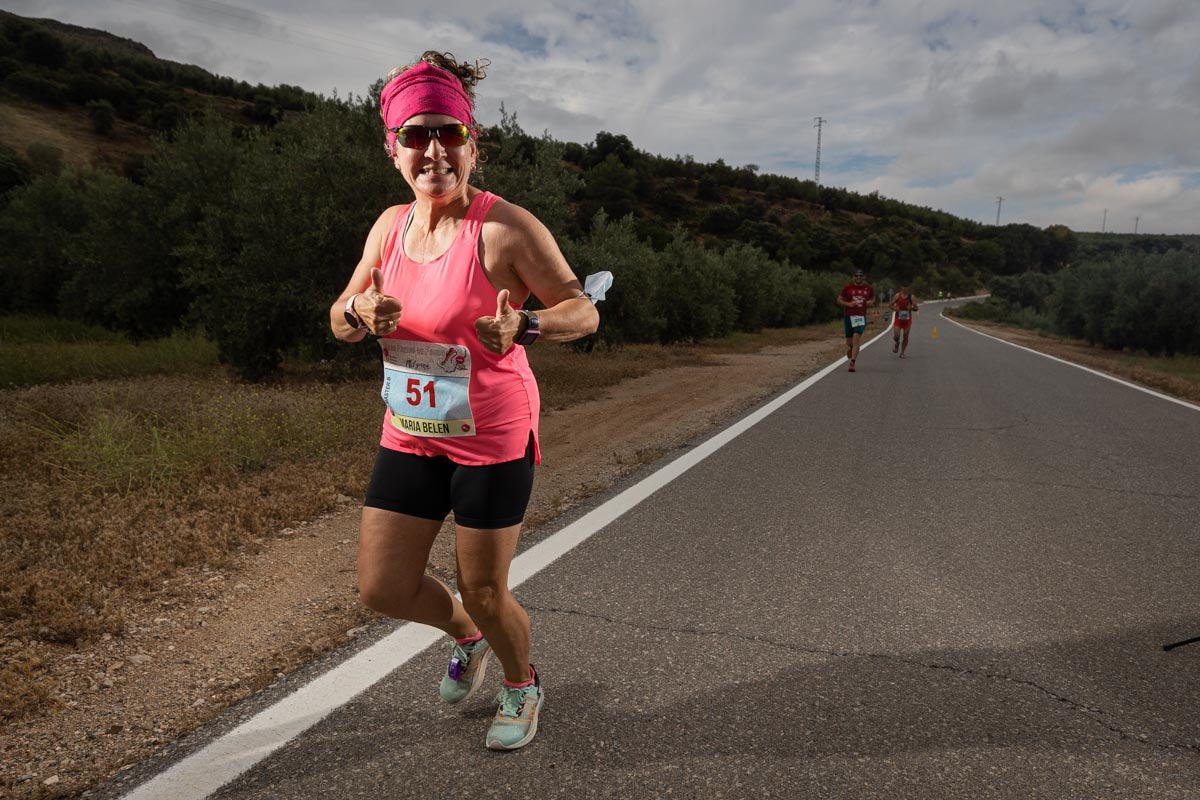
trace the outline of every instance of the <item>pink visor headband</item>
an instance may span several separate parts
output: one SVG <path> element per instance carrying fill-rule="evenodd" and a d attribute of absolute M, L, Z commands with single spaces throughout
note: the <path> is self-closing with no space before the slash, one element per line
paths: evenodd
<path fill-rule="evenodd" d="M 448 115 L 469 126 L 473 124 L 470 101 L 457 77 L 450 73 L 426 62 L 422 62 L 396 76 L 383 87 L 380 97 L 381 114 L 387 128 L 398 128 L 415 115 L 426 113 Z M 388 148 L 393 147 L 396 136 L 390 130 L 387 135 Z"/>

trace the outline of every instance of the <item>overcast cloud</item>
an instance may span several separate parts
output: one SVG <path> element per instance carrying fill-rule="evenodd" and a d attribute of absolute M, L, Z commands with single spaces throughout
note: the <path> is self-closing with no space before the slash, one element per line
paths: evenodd
<path fill-rule="evenodd" d="M 479 117 L 493 123 L 503 102 L 528 131 L 586 144 L 601 130 L 625 134 L 644 151 L 758 166 L 762 171 L 812 178 L 816 140 L 813 117 L 823 116 L 821 183 L 893 197 L 992 223 L 1002 196 L 1001 221 L 1099 230 L 1107 215 L 1106 230 L 1150 232 L 1200 233 L 1200 1 L 1186 0 L 812 0 L 808 2 L 700 0 L 597 2 L 593 0 L 493 0 L 488 4 L 291 0 L 0 0 L 8 11 L 99 28 L 140 41 L 161 56 L 255 83 L 289 83 L 325 94 L 363 93 L 375 79 L 427 49 L 449 50 L 461 58 L 487 57 L 493 64 L 479 91 Z"/>

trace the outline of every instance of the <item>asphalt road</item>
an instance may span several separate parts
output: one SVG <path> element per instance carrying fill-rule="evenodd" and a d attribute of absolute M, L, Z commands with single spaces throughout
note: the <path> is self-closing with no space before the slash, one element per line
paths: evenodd
<path fill-rule="evenodd" d="M 536 740 L 521 752 L 496 754 L 483 747 L 492 690 L 457 708 L 439 704 L 435 687 L 448 655 L 441 645 L 426 651 L 217 792 L 219 798 L 729 797 L 734 798 L 1200 798 L 1200 643 L 1164 652 L 1162 644 L 1200 635 L 1200 413 L 961 329 L 927 306 L 915 324 L 908 359 L 895 358 L 886 338 L 862 352 L 858 372 L 835 371 L 518 588 L 534 624 L 534 657 L 548 694 Z"/>

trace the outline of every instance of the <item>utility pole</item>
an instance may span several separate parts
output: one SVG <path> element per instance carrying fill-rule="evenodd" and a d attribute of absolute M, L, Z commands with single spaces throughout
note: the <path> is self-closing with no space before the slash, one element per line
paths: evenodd
<path fill-rule="evenodd" d="M 1140 220 L 1140 216 L 1135 216 L 1135 221 L 1134 234 L 1136 235 L 1138 232 L 1138 225 Z"/>
<path fill-rule="evenodd" d="M 1107 210 L 1106 207 L 1103 211 L 1102 226 L 1102 233 L 1106 232 L 1106 226 Z"/>
<path fill-rule="evenodd" d="M 822 127 L 826 122 L 823 117 L 818 116 L 814 118 L 814 127 L 818 129 L 815 165 L 815 174 L 814 181 L 819 187 L 820 183 L 820 169 L 821 139 Z"/>
<path fill-rule="evenodd" d="M 1003 200 L 1003 197 L 997 195 L 997 202 L 996 225 L 999 226 L 1000 222 L 1001 209 Z"/>

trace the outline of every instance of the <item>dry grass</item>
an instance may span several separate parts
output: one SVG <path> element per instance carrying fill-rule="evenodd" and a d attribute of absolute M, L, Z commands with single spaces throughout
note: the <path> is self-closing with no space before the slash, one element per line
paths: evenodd
<path fill-rule="evenodd" d="M 529 360 L 536 375 L 544 409 L 560 409 L 568 405 L 598 398 L 606 388 L 627 379 L 636 378 L 663 366 L 699 362 L 705 357 L 703 347 L 687 346 L 628 345 L 618 349 L 595 350 L 590 353 L 578 351 L 570 347 L 529 348 Z"/>
<path fill-rule="evenodd" d="M 0 318 L 0 388 L 14 388 L 47 383 L 132 377 L 145 375 L 190 373 L 213 368 L 217 365 L 217 349 L 199 333 L 178 333 L 166 338 L 140 343 L 131 342 L 122 336 L 93 326 L 32 316 L 8 316 Z"/>
<path fill-rule="evenodd" d="M 769 329 L 754 333 L 736 333 L 727 338 L 694 345 L 626 345 L 616 349 L 581 352 L 569 347 L 530 348 L 529 358 L 537 377 L 544 407 L 554 409 L 597 398 L 607 388 L 625 380 L 635 378 L 662 367 L 706 363 L 724 354 L 757 352 L 765 348 L 827 339 L 833 326 L 815 325 L 800 329 Z M 837 331 L 842 330 L 838 321 Z"/>
<path fill-rule="evenodd" d="M 87 111 L 81 107 L 70 105 L 57 109 L 7 94 L 0 97 L 0 141 L 23 155 L 30 143 L 49 144 L 61 150 L 65 164 L 75 168 L 88 166 L 103 167 L 119 173 L 135 158 L 148 154 L 153 147 L 153 134 L 145 128 L 117 119 L 111 133 L 102 137 L 92 133 L 92 125 Z"/>

